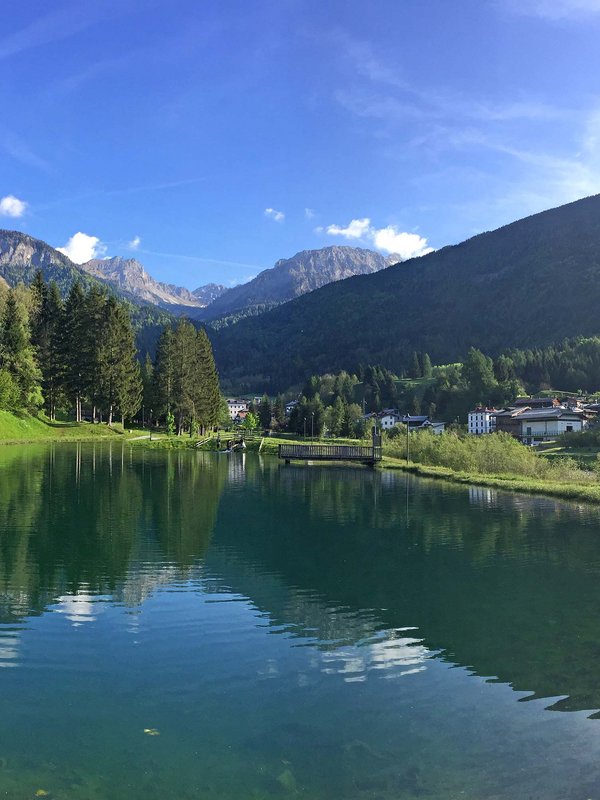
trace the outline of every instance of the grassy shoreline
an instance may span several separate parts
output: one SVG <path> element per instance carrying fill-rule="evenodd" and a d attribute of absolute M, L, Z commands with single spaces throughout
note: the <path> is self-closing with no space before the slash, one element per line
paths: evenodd
<path fill-rule="evenodd" d="M 458 484 L 478 486 L 522 493 L 540 495 L 570 500 L 581 500 L 591 503 L 600 504 L 600 484 L 595 485 L 558 482 L 512 475 L 488 474 L 461 472 L 445 467 L 432 466 L 414 463 L 407 463 L 406 460 L 385 456 L 379 466 L 384 469 L 400 470 L 423 477 L 443 480 Z"/>
<path fill-rule="evenodd" d="M 25 444 L 59 442 L 93 442 L 105 440 L 117 440 L 126 441 L 140 433 L 136 431 L 123 431 L 119 423 L 109 428 L 107 424 L 101 424 L 66 422 L 52 422 L 40 417 L 25 415 L 17 415 L 0 410 L 0 445 L 7 444 Z"/>
<path fill-rule="evenodd" d="M 150 440 L 150 431 L 132 430 L 123 431 L 120 426 L 94 425 L 88 423 L 50 422 L 37 417 L 17 416 L 0 410 L 0 444 L 26 444 L 59 442 L 84 443 L 103 441 L 122 441 L 134 446 L 155 449 L 192 449 L 213 452 L 217 450 L 217 438 L 213 436 L 203 443 L 197 438 L 169 436 L 153 433 Z M 489 474 L 454 470 L 448 467 L 434 466 L 413 462 L 408 463 L 405 459 L 384 454 L 383 460 L 378 464 L 378 468 L 404 471 L 422 477 L 448 481 L 456 484 L 486 487 L 515 492 L 600 504 L 600 484 L 555 481 L 508 474 Z M 279 443 L 307 443 L 303 440 L 286 437 L 263 437 L 257 436 L 247 440 L 246 451 L 276 456 Z M 232 435 L 222 434 L 220 443 L 226 442 Z M 347 440 L 340 440 L 335 443 L 351 443 Z"/>

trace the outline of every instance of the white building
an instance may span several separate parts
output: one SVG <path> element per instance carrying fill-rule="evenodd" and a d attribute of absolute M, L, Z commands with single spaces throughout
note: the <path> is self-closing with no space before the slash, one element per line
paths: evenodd
<path fill-rule="evenodd" d="M 389 409 L 378 414 L 378 422 L 380 426 L 383 430 L 388 430 L 400 422 L 402 418 L 398 412 Z"/>
<path fill-rule="evenodd" d="M 529 409 L 518 416 L 521 425 L 520 440 L 527 444 L 534 444 L 539 442 L 550 441 L 563 433 L 582 431 L 587 426 L 587 421 L 582 411 L 576 409 L 570 410 L 563 407 L 544 409 Z"/>
<path fill-rule="evenodd" d="M 499 411 L 494 408 L 478 407 L 468 413 L 468 433 L 475 435 L 489 434 L 496 430 L 496 415 Z"/>
<path fill-rule="evenodd" d="M 228 398 L 227 403 L 230 416 L 232 420 L 235 420 L 239 413 L 240 412 L 247 412 L 249 408 L 249 402 L 245 400 L 241 399 L 234 399 Z"/>

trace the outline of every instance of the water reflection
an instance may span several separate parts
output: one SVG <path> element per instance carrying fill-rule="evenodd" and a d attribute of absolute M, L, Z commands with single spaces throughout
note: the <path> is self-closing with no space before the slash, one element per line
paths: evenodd
<path fill-rule="evenodd" d="M 597 680 L 600 549 L 598 509 L 411 479 L 409 493 L 403 475 L 360 469 L 286 466 L 245 454 L 135 451 L 116 445 L 0 448 L 0 668 L 0 718 L 0 795 L 33 796 L 39 787 L 67 800 L 101 800 L 121 796 L 140 798 L 345 798 L 356 800 L 428 797 L 553 798 L 598 796 L 600 728 L 585 717 L 600 706 Z M 545 707 L 583 713 L 547 714 Z"/>
<path fill-rule="evenodd" d="M 467 490 L 414 480 L 406 508 L 406 479 L 398 474 L 357 469 L 287 466 L 243 454 L 216 456 L 199 453 L 138 451 L 114 444 L 94 446 L 2 448 L 0 455 L 0 664 L 16 663 L 19 647 L 18 623 L 47 611 L 61 615 L 75 628 L 97 621 L 106 600 L 136 610 L 160 589 L 188 589 L 194 581 L 201 592 L 249 600 L 271 633 L 285 636 L 321 652 L 320 669 L 361 681 L 372 671 L 404 675 L 425 668 L 430 656 L 467 667 L 472 673 L 506 683 L 535 697 L 562 698 L 551 706 L 558 710 L 593 710 L 600 707 L 595 665 L 600 648 L 600 595 L 595 584 L 600 565 L 599 509 L 471 487 Z"/>

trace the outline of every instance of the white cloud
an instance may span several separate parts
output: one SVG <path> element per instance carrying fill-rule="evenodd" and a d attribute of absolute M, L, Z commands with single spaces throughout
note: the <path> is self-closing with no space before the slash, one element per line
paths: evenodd
<path fill-rule="evenodd" d="M 27 203 L 24 201 L 19 199 L 13 195 L 8 195 L 0 199 L 0 215 L 15 218 L 19 218 L 23 216 L 27 208 Z"/>
<path fill-rule="evenodd" d="M 424 255 L 433 251 L 433 248 L 427 246 L 427 239 L 414 233 L 402 232 L 395 225 L 390 225 L 385 228 L 372 231 L 372 239 L 374 244 L 377 249 L 390 254 L 392 253 L 397 254 L 404 260 Z"/>
<path fill-rule="evenodd" d="M 82 264 L 94 258 L 101 258 L 106 252 L 106 247 L 98 237 L 89 235 L 82 232 L 77 232 L 68 241 L 64 247 L 57 248 L 58 251 L 64 254 L 76 264 Z"/>
<path fill-rule="evenodd" d="M 316 215 L 314 210 L 310 208 L 305 208 L 304 210 L 305 218 L 309 220 L 313 219 Z"/>
<path fill-rule="evenodd" d="M 341 236 L 348 239 L 360 239 L 365 237 L 371 229 L 370 220 L 369 218 L 363 218 L 359 219 L 353 219 L 345 228 L 334 224 L 330 225 L 326 228 L 326 232 L 331 235 L 337 236 Z"/>
<path fill-rule="evenodd" d="M 373 226 L 369 218 L 362 218 L 352 220 L 345 228 L 334 224 L 327 227 L 325 231 L 328 235 L 339 236 L 352 240 L 364 240 L 373 245 L 376 249 L 389 254 L 397 254 L 403 260 L 424 255 L 434 250 L 428 246 L 427 239 L 417 234 L 401 231 L 397 226 L 393 225 L 378 229 Z M 314 231 L 318 233 L 323 232 L 324 228 L 318 228 Z"/>
<path fill-rule="evenodd" d="M 270 218 L 277 222 L 282 222 L 285 220 L 285 216 L 284 212 L 271 208 L 266 208 L 264 212 L 265 216 Z"/>
<path fill-rule="evenodd" d="M 128 249 L 133 250 L 138 250 L 141 244 L 141 237 L 139 236 L 135 236 L 132 240 L 128 242 Z"/>

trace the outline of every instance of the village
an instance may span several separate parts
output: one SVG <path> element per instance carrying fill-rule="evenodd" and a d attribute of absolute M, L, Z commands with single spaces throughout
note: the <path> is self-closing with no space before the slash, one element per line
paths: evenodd
<path fill-rule="evenodd" d="M 477 406 L 468 412 L 466 423 L 457 422 L 469 435 L 480 436 L 498 432 L 504 432 L 526 445 L 535 445 L 553 441 L 563 433 L 580 432 L 596 421 L 600 406 L 598 402 L 590 402 L 584 397 L 517 397 L 510 405 L 500 408 Z M 432 419 L 427 415 L 407 414 L 396 409 L 388 408 L 377 412 L 365 413 L 361 418 L 365 425 L 375 423 L 382 431 L 389 432 L 399 425 L 407 426 L 410 432 L 425 430 L 437 435 L 448 429 L 446 423 Z M 233 425 L 243 425 L 248 416 L 265 398 L 256 396 L 251 398 L 227 398 L 227 404 L 230 417 Z M 288 419 L 299 401 L 291 400 L 285 404 L 285 414 Z"/>

